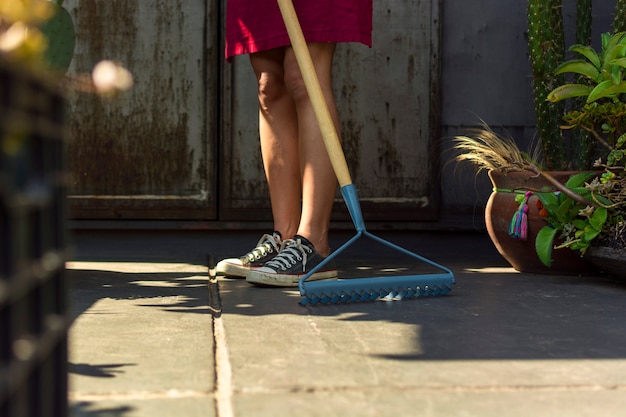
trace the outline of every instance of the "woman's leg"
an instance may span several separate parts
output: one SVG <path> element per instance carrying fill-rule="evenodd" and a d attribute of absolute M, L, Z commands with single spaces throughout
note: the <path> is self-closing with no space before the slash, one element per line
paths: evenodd
<path fill-rule="evenodd" d="M 284 239 L 292 238 L 296 234 L 300 222 L 301 210 L 301 184 L 298 139 L 298 122 L 295 104 L 285 84 L 284 62 L 285 56 L 285 48 L 280 48 L 249 55 L 258 83 L 259 115 L 259 129 L 261 149 L 265 172 L 269 188 L 275 230 L 279 231 Z"/>
<path fill-rule="evenodd" d="M 285 52 L 284 65 L 286 86 L 295 104 L 299 142 L 300 164 L 302 179 L 302 212 L 297 233 L 310 241 L 320 255 L 327 256 L 330 252 L 328 244 L 328 232 L 331 213 L 337 186 L 337 180 L 328 156 L 314 111 L 305 88 L 299 68 L 292 48 L 288 47 Z M 336 128 L 339 133 L 339 119 L 332 91 L 332 65 L 335 48 L 335 43 L 315 43 L 308 45 L 320 83 Z"/>

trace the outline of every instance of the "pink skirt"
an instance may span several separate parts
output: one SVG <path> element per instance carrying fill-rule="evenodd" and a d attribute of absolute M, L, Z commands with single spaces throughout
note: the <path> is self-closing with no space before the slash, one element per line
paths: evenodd
<path fill-rule="evenodd" d="M 292 0 L 295 8 L 307 42 L 359 42 L 371 47 L 372 41 L 372 0 Z M 227 0 L 226 35 L 225 57 L 230 60 L 234 55 L 254 53 L 288 45 L 290 42 L 276 0 Z"/>

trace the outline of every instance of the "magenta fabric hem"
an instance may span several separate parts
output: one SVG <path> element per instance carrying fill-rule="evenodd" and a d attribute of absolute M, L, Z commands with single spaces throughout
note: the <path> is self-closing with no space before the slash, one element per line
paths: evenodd
<path fill-rule="evenodd" d="M 271 38 L 259 40 L 249 43 L 237 43 L 233 45 L 227 45 L 225 53 L 226 58 L 230 61 L 232 57 L 238 55 L 255 53 L 279 47 L 291 45 L 288 35 L 282 35 Z M 330 40 L 327 33 L 317 33 L 309 34 L 306 38 L 307 43 L 324 43 L 328 42 L 339 43 L 346 43 L 348 42 L 361 43 L 369 47 L 372 46 L 371 34 L 367 33 L 356 34 L 352 31 L 344 34 L 340 33 L 333 33 Z"/>
<path fill-rule="evenodd" d="M 347 42 L 359 42 L 371 47 L 372 41 L 372 28 L 373 0 L 292 0 L 307 42 L 330 42 L 334 43 Z M 290 43 L 276 0 L 227 0 L 226 9 L 226 36 L 225 55 L 229 60 L 235 55 L 253 53 L 285 46 Z"/>

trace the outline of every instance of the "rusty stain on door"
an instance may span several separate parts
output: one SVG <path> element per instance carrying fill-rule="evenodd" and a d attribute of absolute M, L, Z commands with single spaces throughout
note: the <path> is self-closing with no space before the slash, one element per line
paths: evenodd
<path fill-rule="evenodd" d="M 88 72 L 100 59 L 118 60 L 133 73 L 135 84 L 132 90 L 119 97 L 109 99 L 78 93 L 71 93 L 69 115 L 70 142 L 68 156 L 73 179 L 70 198 L 74 218 L 178 218 L 211 219 L 217 216 L 216 173 L 213 153 L 216 137 L 216 101 L 217 75 L 207 71 L 219 51 L 216 39 L 217 19 L 214 2 L 171 0 L 126 0 L 90 1 L 66 0 L 65 4 L 73 16 L 77 34 L 77 48 L 71 72 Z"/>

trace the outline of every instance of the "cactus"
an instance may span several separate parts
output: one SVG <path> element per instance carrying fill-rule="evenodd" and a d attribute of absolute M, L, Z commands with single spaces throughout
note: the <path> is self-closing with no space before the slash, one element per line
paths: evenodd
<path fill-rule="evenodd" d="M 590 133 L 581 129 L 571 133 L 572 146 L 571 147 L 573 168 L 578 169 L 590 169 L 593 161 L 595 142 Z M 576 43 L 580 45 L 590 45 L 592 34 L 592 0 L 577 0 L 576 15 L 576 34 L 575 32 Z M 581 107 L 584 105 L 584 98 L 580 98 L 574 106 Z M 584 83 L 583 77 L 579 77 L 579 82 Z"/>
<path fill-rule="evenodd" d="M 594 140 L 583 132 L 570 133 L 567 138 L 571 141 L 570 146 L 565 147 L 565 139 L 560 128 L 565 109 L 561 103 L 551 104 L 546 102 L 547 94 L 555 87 L 564 83 L 564 77 L 555 75 L 555 71 L 565 58 L 564 30 L 562 8 L 562 0 L 528 0 L 529 51 L 534 81 L 533 88 L 538 132 L 540 137 L 546 168 L 554 170 L 569 169 L 589 169 L 593 162 Z M 582 45 L 590 45 L 592 33 L 592 0 L 576 0 L 576 22 L 575 33 L 576 43 Z M 613 32 L 626 31 L 626 0 L 616 0 L 615 20 L 613 24 Z"/>
<path fill-rule="evenodd" d="M 613 26 L 613 33 L 617 33 L 621 32 L 626 31 L 626 0 L 616 0 L 615 16 Z"/>
<path fill-rule="evenodd" d="M 554 105 L 546 101 L 549 92 L 562 83 L 562 77 L 554 75 L 556 68 L 564 59 L 564 36 L 562 10 L 562 0 L 528 0 L 528 24 L 529 52 L 534 82 L 533 83 L 534 99 L 538 133 L 541 141 L 546 167 L 551 170 L 561 170 L 567 168 L 567 162 L 563 136 L 560 126 L 564 109 L 562 105 Z"/>
<path fill-rule="evenodd" d="M 587 45 L 591 44 L 592 32 L 592 0 L 577 0 L 576 15 L 576 44 Z"/>

